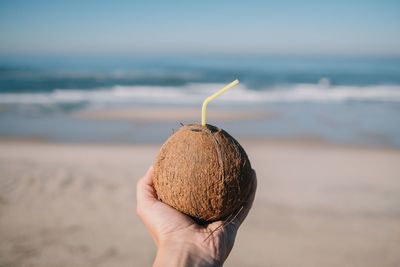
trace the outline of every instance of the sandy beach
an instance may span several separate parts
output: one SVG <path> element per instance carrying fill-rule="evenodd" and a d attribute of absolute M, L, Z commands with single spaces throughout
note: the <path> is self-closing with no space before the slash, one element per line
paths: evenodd
<path fill-rule="evenodd" d="M 337 145 L 310 139 L 261 139 L 257 140 L 240 140 L 247 151 L 253 166 L 257 170 L 259 184 L 254 207 L 239 233 L 233 251 L 224 266 L 398 266 L 400 262 L 400 150 Z M 0 266 L 150 266 L 157 249 L 135 211 L 135 184 L 152 162 L 161 145 L 113 145 L 65 144 L 31 140 L 0 140 Z"/>

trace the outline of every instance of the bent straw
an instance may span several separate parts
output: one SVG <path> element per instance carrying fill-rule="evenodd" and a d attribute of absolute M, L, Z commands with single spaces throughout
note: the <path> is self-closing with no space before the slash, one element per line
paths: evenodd
<path fill-rule="evenodd" d="M 225 92 L 231 88 L 239 83 L 239 81 L 237 78 L 236 80 L 232 82 L 223 88 L 219 91 L 209 97 L 204 100 L 202 107 L 202 126 L 205 126 L 206 124 L 206 112 L 207 104 L 211 101 Z"/>

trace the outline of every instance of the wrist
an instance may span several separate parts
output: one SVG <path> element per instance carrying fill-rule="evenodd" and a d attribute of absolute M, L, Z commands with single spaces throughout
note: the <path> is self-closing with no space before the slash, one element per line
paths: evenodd
<path fill-rule="evenodd" d="M 163 242 L 159 245 L 153 267 L 166 266 L 179 266 L 212 267 L 219 267 L 223 265 L 220 262 L 214 259 L 206 250 L 195 244 L 182 242 Z"/>

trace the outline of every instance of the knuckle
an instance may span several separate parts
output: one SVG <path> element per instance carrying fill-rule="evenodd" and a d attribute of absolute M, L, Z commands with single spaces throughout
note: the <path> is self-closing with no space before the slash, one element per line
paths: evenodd
<path fill-rule="evenodd" d="M 142 210 L 139 205 L 138 205 L 136 209 L 136 212 L 139 217 L 141 217 L 142 213 Z"/>
<path fill-rule="evenodd" d="M 136 189 L 138 193 L 140 191 L 143 190 L 144 185 L 143 178 L 142 178 L 138 180 L 136 184 Z"/>
<path fill-rule="evenodd" d="M 142 179 L 144 178 L 139 179 L 136 183 L 136 188 L 139 188 L 141 186 L 142 182 Z"/>

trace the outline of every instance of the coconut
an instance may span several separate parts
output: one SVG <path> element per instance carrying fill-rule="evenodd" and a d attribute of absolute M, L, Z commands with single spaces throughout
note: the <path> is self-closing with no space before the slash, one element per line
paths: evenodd
<path fill-rule="evenodd" d="M 239 209 L 247 199 L 251 188 L 250 180 L 252 171 L 250 162 L 242 146 L 231 136 L 226 131 L 211 125 L 203 126 L 199 124 L 193 124 L 182 127 L 167 140 L 161 148 L 154 164 L 154 187 L 159 198 L 163 202 L 201 222 L 209 222 L 225 218 Z"/>

